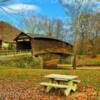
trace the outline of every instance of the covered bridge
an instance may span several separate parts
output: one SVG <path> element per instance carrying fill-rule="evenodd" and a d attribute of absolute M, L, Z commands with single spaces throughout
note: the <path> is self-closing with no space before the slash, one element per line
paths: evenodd
<path fill-rule="evenodd" d="M 19 34 L 15 39 L 17 48 L 17 50 L 30 50 L 32 51 L 32 55 L 40 59 L 42 59 L 42 63 L 48 65 L 46 64 L 59 63 L 66 63 L 67 60 L 66 59 L 71 56 L 72 56 L 73 48 L 74 47 L 70 44 L 61 40 L 53 38 L 48 36 L 38 35 L 31 35 L 24 33 Z"/>

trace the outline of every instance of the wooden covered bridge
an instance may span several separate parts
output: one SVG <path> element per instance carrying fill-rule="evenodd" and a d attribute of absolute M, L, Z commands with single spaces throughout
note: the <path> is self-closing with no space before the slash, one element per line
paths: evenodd
<path fill-rule="evenodd" d="M 41 59 L 40 63 L 44 65 L 57 65 L 59 63 L 70 63 L 69 57 L 70 58 L 71 58 L 73 50 L 73 46 L 70 44 L 61 40 L 53 38 L 48 36 L 40 35 L 36 34 L 38 35 L 32 35 L 24 33 L 20 33 L 14 40 L 16 41 L 16 46 L 17 48 L 15 49 L 20 50 L 31 50 L 33 56 L 39 59 Z"/>

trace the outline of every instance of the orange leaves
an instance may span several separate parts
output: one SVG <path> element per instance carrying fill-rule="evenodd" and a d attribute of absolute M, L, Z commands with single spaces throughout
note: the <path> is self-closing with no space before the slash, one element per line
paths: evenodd
<path fill-rule="evenodd" d="M 90 87 L 79 86 L 78 90 L 76 91 L 78 92 L 73 93 L 69 96 L 67 97 L 63 95 L 61 91 L 57 90 L 52 90 L 56 92 L 54 92 L 50 91 L 52 92 L 48 93 L 43 92 L 39 85 L 33 84 L 31 81 L 33 80 L 29 81 L 28 80 L 23 82 L 23 81 L 16 82 L 9 80 L 10 81 L 3 80 L 5 81 L 0 82 L 1 83 L 0 86 L 2 85 L 5 87 L 1 88 L 0 89 L 0 99 L 3 100 L 94 100 L 98 98 L 99 100 L 100 92 L 99 90 L 98 92 L 96 91 L 92 88 Z M 34 81 L 38 80 L 37 79 L 36 80 L 33 76 Z M 97 92 L 98 93 L 98 97 L 97 94 Z M 39 76 L 38 79 L 39 81 Z"/>

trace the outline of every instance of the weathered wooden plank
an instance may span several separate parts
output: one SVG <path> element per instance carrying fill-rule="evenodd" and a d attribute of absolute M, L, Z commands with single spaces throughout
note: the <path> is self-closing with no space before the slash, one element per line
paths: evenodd
<path fill-rule="evenodd" d="M 50 74 L 44 77 L 49 78 L 58 79 L 62 80 L 60 79 L 67 80 L 72 80 L 78 77 L 79 76 L 71 75 L 66 75 L 54 74 Z"/>
<path fill-rule="evenodd" d="M 63 93 L 67 96 L 72 92 L 70 91 L 74 91 L 75 92 L 77 88 L 77 84 L 73 84 L 73 82 L 69 82 L 69 84 L 67 85 L 55 84 L 53 83 L 44 82 L 40 83 L 40 85 L 45 87 L 44 91 L 45 89 L 45 92 L 49 92 L 52 88 L 54 88 L 58 89 L 56 88 L 63 89 Z"/>
<path fill-rule="evenodd" d="M 43 82 L 41 83 L 40 84 L 40 85 L 45 86 L 49 86 L 57 88 L 68 88 L 68 86 L 66 85 L 62 85 L 53 83 Z"/>

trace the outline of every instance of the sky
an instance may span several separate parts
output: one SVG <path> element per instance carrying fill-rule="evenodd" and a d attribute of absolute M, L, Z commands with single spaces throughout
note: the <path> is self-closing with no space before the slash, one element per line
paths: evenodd
<path fill-rule="evenodd" d="M 22 28 L 21 24 L 24 17 L 27 16 L 34 16 L 32 15 L 39 16 L 46 16 L 51 19 L 55 18 L 59 18 L 63 20 L 65 19 L 65 16 L 67 16 L 67 22 L 70 18 L 66 15 L 65 14 L 64 9 L 60 3 L 59 4 L 58 0 L 10 0 L 12 1 L 0 4 L 0 17 L 0 21 L 4 21 L 11 24 L 12 25 L 20 29 L 22 29 Z M 73 4 L 73 0 L 63 0 L 68 2 L 69 2 L 69 3 L 71 6 L 72 8 Z M 98 7 L 98 10 L 100 10 L 100 2 L 97 3 Z M 2 6 L 3 9 L 1 9 Z"/>
<path fill-rule="evenodd" d="M 26 11 L 30 10 L 33 12 L 31 13 L 30 14 L 34 13 L 32 14 L 36 14 L 45 15 L 51 17 L 59 16 L 60 17 L 64 16 L 64 13 L 63 8 L 59 3 L 57 0 L 42 0 L 44 1 L 40 0 L 12 0 L 12 2 L 7 3 L 6 6 L 8 6 L 8 7 L 13 9 L 17 11 L 20 10 L 20 12 L 23 8 L 25 12 Z"/>
<path fill-rule="evenodd" d="M 57 0 L 11 0 L 11 2 L 4 3 L 0 6 L 2 6 L 4 10 L 0 9 L 0 20 L 6 21 L 7 22 L 11 24 L 17 26 L 15 27 L 19 27 L 21 20 L 26 16 L 30 16 L 34 15 L 39 16 L 46 16 L 51 19 L 52 19 L 56 17 L 61 18 L 59 19 L 63 19 L 65 16 L 64 10 L 62 6 L 61 6 Z"/>

